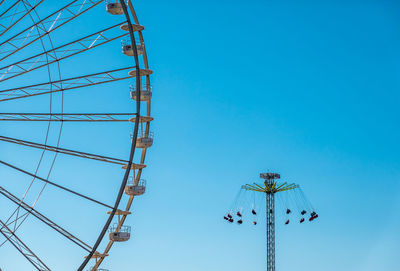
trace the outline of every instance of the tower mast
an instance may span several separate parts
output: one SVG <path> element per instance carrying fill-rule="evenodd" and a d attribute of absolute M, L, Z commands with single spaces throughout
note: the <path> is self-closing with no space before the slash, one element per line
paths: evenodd
<path fill-rule="evenodd" d="M 275 179 L 279 179 L 281 175 L 274 173 L 260 173 L 260 177 L 266 181 L 264 181 L 265 187 L 268 187 L 270 189 L 266 189 L 266 229 L 267 251 L 267 271 L 275 271 L 275 193 L 273 187 L 275 183 Z"/>
<path fill-rule="evenodd" d="M 261 173 L 260 178 L 264 179 L 264 187 L 255 183 L 251 185 L 249 184 L 242 186 L 243 189 L 253 191 L 265 193 L 266 197 L 266 229 L 267 251 L 267 271 L 275 271 L 275 193 L 286 191 L 298 188 L 299 186 L 295 184 L 288 184 L 285 182 L 278 185 L 277 180 L 280 179 L 280 174 L 276 173 Z"/>

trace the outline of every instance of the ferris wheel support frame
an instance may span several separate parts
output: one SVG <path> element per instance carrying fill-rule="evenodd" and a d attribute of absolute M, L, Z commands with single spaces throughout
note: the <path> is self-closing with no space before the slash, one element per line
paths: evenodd
<path fill-rule="evenodd" d="M 113 245 L 114 241 L 111 237 L 104 253 L 100 254 L 97 250 L 112 222 L 114 217 L 118 214 L 118 221 L 117 226 L 112 228 L 120 231 L 124 224 L 132 204 L 135 194 L 130 195 L 124 211 L 118 209 L 131 171 L 133 170 L 133 185 L 138 186 L 144 165 L 147 148 L 151 145 L 137 145 L 139 140 L 152 136 L 150 129 L 150 123 L 153 119 L 150 115 L 151 104 L 149 99 L 142 100 L 142 78 L 146 78 L 146 91 L 151 93 L 150 76 L 152 72 L 148 67 L 147 56 L 141 31 L 145 28 L 140 26 L 131 1 L 114 0 L 119 1 L 126 19 L 126 25 L 116 25 L 55 48 L 50 39 L 51 50 L 46 50 L 42 53 L 2 68 L 0 70 L 7 70 L 0 77 L 0 81 L 5 81 L 42 67 L 49 68 L 50 64 L 55 63 L 59 65 L 60 61 L 68 57 L 73 56 L 127 35 L 130 35 L 131 44 L 136 45 L 134 32 L 137 32 L 140 40 L 140 53 L 143 59 L 144 69 L 140 69 L 138 46 L 132 46 L 135 66 L 65 79 L 60 78 L 54 82 L 49 75 L 49 83 L 39 84 L 9 89 L 0 90 L 0 102 L 47 94 L 85 87 L 132 78 L 136 78 L 136 88 L 131 93 L 131 98 L 136 101 L 136 113 L 64 113 L 63 109 L 58 113 L 0 113 L 0 121 L 36 122 L 40 121 L 53 122 L 66 122 L 135 122 L 134 126 L 130 151 L 129 160 L 125 160 L 78 151 L 59 147 L 60 137 L 56 146 L 48 146 L 47 141 L 47 136 L 44 144 L 8 137 L 0 136 L 0 141 L 17 144 L 26 147 L 40 149 L 44 152 L 47 151 L 54 152 L 56 157 L 58 153 L 89 159 L 121 165 L 125 172 L 120 188 L 113 206 L 106 204 L 60 185 L 49 180 L 50 173 L 44 178 L 37 176 L 37 170 L 33 173 L 24 170 L 1 160 L 1 164 L 6 166 L 45 183 L 44 187 L 48 184 L 108 208 L 108 218 L 93 247 L 88 245 L 37 211 L 34 207 L 41 193 L 31 207 L 24 202 L 25 194 L 23 198 L 19 199 L 0 186 L 1 194 L 19 206 L 0 229 L 1 234 L 7 233 L 7 228 L 11 223 L 15 223 L 12 232 L 16 237 L 12 240 L 21 240 L 16 235 L 16 231 L 30 214 L 71 240 L 89 252 L 77 270 L 83 270 L 91 259 L 96 258 L 96 264 L 91 270 L 96 271 Z M 32 12 L 37 16 L 38 22 L 32 18 L 33 25 L 13 36 L 0 44 L 1 49 L 11 47 L 0 60 L 3 60 L 20 51 L 29 45 L 46 37 L 50 38 L 49 34 L 104 1 L 102 0 L 72 0 L 69 4 L 41 19 L 34 8 L 44 1 L 40 0 L 36 6 L 31 6 L 23 0 L 16 0 L 29 6 L 22 18 L 10 23 L 10 28 Z M 32 37 L 33 39 L 19 46 L 14 45 L 27 30 L 35 28 L 38 33 Z M 104 32 L 114 28 L 119 27 L 128 34 L 105 36 Z M 133 164 L 136 147 L 141 149 L 140 164 Z M 36 255 L 27 247 L 23 250 L 16 248 L 25 256 Z M 147 104 L 147 114 L 141 116 L 140 108 L 143 100 Z M 136 69 L 129 72 L 129 76 L 123 76 L 119 74 L 133 68 Z M 68 47 L 76 45 L 81 46 L 78 52 Z M 38 270 L 48 270 L 47 267 L 38 267 L 28 259 Z M 12 67 L 19 68 L 19 72 L 9 71 Z M 19 209 L 25 210 L 25 214 L 19 215 Z M 24 247 L 24 242 L 20 241 L 18 247 Z M 68 11 L 67 16 L 61 16 L 64 11 Z M 46 55 L 46 62 L 40 59 Z M 63 57 L 57 57 L 58 53 L 62 53 Z M 71 12 L 70 8 L 79 8 Z M 135 23 L 132 25 L 130 15 Z M 6 238 L 2 245 L 10 239 Z M 92 46 L 97 41 L 102 42 Z M 32 62 L 33 66 L 26 68 Z M 1 5 L 5 0 L 0 0 Z M 60 66 L 57 70 L 60 74 Z M 19 10 L 15 9 L 14 14 Z M 49 23 L 49 28 L 45 25 Z M 27 38 L 31 35 L 27 33 Z"/>

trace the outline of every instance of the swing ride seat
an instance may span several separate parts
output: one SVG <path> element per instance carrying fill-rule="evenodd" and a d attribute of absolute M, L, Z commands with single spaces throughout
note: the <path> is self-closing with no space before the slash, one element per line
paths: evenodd
<path fill-rule="evenodd" d="M 309 221 L 313 221 L 314 219 L 318 218 L 318 215 L 314 210 L 310 215 Z"/>
<path fill-rule="evenodd" d="M 114 15 L 120 15 L 124 14 L 124 11 L 122 7 L 122 5 L 118 0 L 114 2 L 108 1 L 106 3 L 106 11 L 111 14 Z"/>
<path fill-rule="evenodd" d="M 118 242 L 124 242 L 129 240 L 130 238 L 131 227 L 129 226 L 122 226 L 118 231 L 118 229 L 117 225 L 113 225 L 115 226 L 110 227 L 109 232 L 109 238 L 111 241 Z"/>
<path fill-rule="evenodd" d="M 288 193 L 279 193 L 278 199 L 282 201 L 282 208 L 278 208 L 274 206 L 269 205 L 267 200 L 267 207 L 264 212 L 266 213 L 267 217 L 271 215 L 273 216 L 275 212 L 284 214 L 286 218 L 282 221 L 284 225 L 288 225 L 291 223 L 290 219 L 295 222 L 304 223 L 309 218 L 310 222 L 319 217 L 311 204 L 305 196 L 300 187 L 296 184 L 288 185 L 286 191 L 285 187 L 286 184 L 280 183 L 276 180 L 280 178 L 280 174 L 270 173 L 264 173 L 260 177 L 267 180 L 264 185 L 258 185 L 254 182 L 254 186 L 250 184 L 247 184 L 241 187 L 237 195 L 228 212 L 225 213 L 224 219 L 231 223 L 244 224 L 243 220 L 248 218 L 245 216 L 251 212 L 252 218 L 248 221 L 254 225 L 258 225 L 257 218 L 258 214 L 256 211 L 259 205 L 254 192 L 263 192 L 264 194 L 288 191 Z M 271 192 L 272 187 L 268 190 L 269 185 L 273 185 L 279 188 L 275 192 Z M 266 222 L 267 226 L 271 226 L 275 224 L 275 220 Z M 298 218 L 293 216 L 301 214 Z M 279 190 L 282 185 L 284 189 Z M 262 197 L 264 200 L 269 198 Z M 249 193 L 251 190 L 253 193 Z"/>

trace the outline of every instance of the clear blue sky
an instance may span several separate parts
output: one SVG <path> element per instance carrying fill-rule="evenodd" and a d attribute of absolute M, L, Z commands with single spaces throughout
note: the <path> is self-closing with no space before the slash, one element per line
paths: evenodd
<path fill-rule="evenodd" d="M 127 243 L 117 245 L 103 267 L 113 270 L 236 271 L 265 269 L 265 247 L 264 224 L 260 223 L 259 227 L 228 225 L 222 218 L 243 183 L 258 181 L 259 173 L 269 170 L 279 172 L 284 179 L 300 184 L 321 216 L 315 223 L 277 225 L 277 270 L 338 271 L 397 271 L 400 246 L 400 219 L 397 213 L 400 206 L 399 106 L 400 34 L 399 4 L 394 1 L 228 1 L 138 1 L 134 3 L 141 23 L 146 27 L 144 34 L 151 68 L 155 71 L 152 81 L 154 87 L 153 108 L 155 143 L 149 152 L 143 177 L 148 181 L 148 192 L 134 203 L 134 213 L 127 223 L 133 226 L 133 238 Z M 59 158 L 52 178 L 110 202 L 112 198 L 106 192 L 121 176 L 119 169 L 79 160 Z M 116 131 L 103 126 L 68 126 L 64 128 L 63 146 L 126 158 L 129 133 L 127 126 L 116 124 Z M 92 240 L 95 222 L 105 220 L 101 209 L 51 189 L 37 208 L 54 214 L 57 220 Z M 67 95 L 65 111 L 74 112 L 89 108 L 94 112 L 105 108 L 118 112 L 128 111 L 131 105 L 127 100 L 127 82 L 119 82 L 113 90 L 104 86 L 91 91 L 76 91 Z M 36 243 L 37 252 L 55 264 L 60 252 L 71 252 L 57 270 L 70 270 L 84 254 L 66 245 L 58 251 L 50 246 L 52 235 L 38 227 L 34 219 L 29 219 L 30 227 L 22 227 L 27 239 Z M 27 164 L 36 154 L 1 143 L 0 156 L 32 169 L 35 163 Z M 80 69 L 95 70 L 110 63 L 122 66 L 128 61 L 117 50 L 97 53 L 111 62 L 92 57 Z M 33 140 L 43 134 L 44 126 L 20 130 L 21 124 L 0 124 L 1 134 Z M 1 247 L 0 252 L 0 265 L 5 271 L 28 270 L 13 262 L 21 259 L 11 247 Z M 21 194 L 23 189 L 8 181 L 18 176 L 1 166 L 0 179 Z M 29 104 L 7 103 L 0 111 L 39 111 Z M 98 29 L 96 22 L 104 19 L 103 6 L 88 27 Z M 60 42 L 76 38 L 75 34 L 60 37 Z M 73 74 L 73 68 L 66 63 L 65 74 Z M 82 134 L 83 139 L 76 143 L 76 132 Z"/>

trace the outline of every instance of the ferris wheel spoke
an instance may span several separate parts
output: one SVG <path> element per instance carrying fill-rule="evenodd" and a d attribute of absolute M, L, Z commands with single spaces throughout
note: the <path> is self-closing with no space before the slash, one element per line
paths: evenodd
<path fill-rule="evenodd" d="M 5 81 L 27 73 L 52 64 L 87 51 L 106 44 L 110 42 L 128 35 L 130 33 L 125 33 L 121 34 L 112 30 L 118 29 L 125 22 L 123 22 L 116 25 L 103 29 L 92 34 L 65 44 L 53 49 L 36 55 L 0 68 L 0 81 Z"/>
<path fill-rule="evenodd" d="M 107 83 L 128 79 L 134 77 L 134 75 L 130 75 L 125 72 L 133 67 L 129 67 L 128 66 L 128 68 L 124 68 L 107 71 L 93 74 L 85 75 L 72 78 L 55 81 L 32 85 L 15 88 L 0 90 L 0 102 L 24 98 L 64 91 L 74 89 L 97 85 Z"/>
<path fill-rule="evenodd" d="M 48 35 L 57 29 L 78 17 L 104 1 L 102 0 L 74 0 L 62 8 L 42 19 L 1 43 L 0 44 L 0 55 L 2 55 L 0 61 L 5 59 L 35 42 Z M 32 34 L 33 29 L 38 29 L 38 34 Z"/>
<path fill-rule="evenodd" d="M 0 15 L 0 33 L 0 37 L 6 33 L 19 22 L 33 11 L 41 4 L 45 1 L 41 0 L 36 3 L 37 4 L 31 5 L 28 1 L 24 0 L 18 0 L 10 7 L 4 12 Z M 19 9 L 21 5 L 22 2 L 24 9 L 25 10 L 20 11 Z M 1 23 L 3 20 L 7 20 L 8 19 L 10 20 L 6 23 Z"/>
<path fill-rule="evenodd" d="M 92 247 L 87 244 L 66 230 L 45 216 L 39 212 L 34 208 L 25 203 L 25 202 L 14 195 L 2 187 L 0 185 L 0 194 L 29 213 L 48 226 L 76 244 L 82 248 L 87 251 L 91 251 Z"/>
<path fill-rule="evenodd" d="M 43 122 L 41 121 L 49 122 L 47 121 L 56 122 L 134 122 L 133 117 L 137 115 L 136 113 L 77 113 L 70 114 L 64 113 L 0 113 L 0 121 L 26 121 Z M 153 118 L 145 116 L 140 116 L 140 121 L 143 122 L 149 121 Z"/>
<path fill-rule="evenodd" d="M 16 12 L 15 13 L 14 9 L 18 9 L 18 5 L 23 1 L 21 0 L 16 0 L 15 2 L 4 11 L 0 14 L 0 21 L 4 21 L 3 20 L 13 16 Z M 3 0 L 4 1 L 0 1 L 0 5 L 5 1 Z M 10 15 L 7 13 L 11 13 Z"/>
<path fill-rule="evenodd" d="M 7 226 L 4 222 L 0 220 L 0 224 L 1 228 L 0 232 L 6 239 L 9 242 L 17 249 L 19 253 L 23 255 L 37 270 L 42 271 L 50 271 L 50 270 L 46 265 L 28 246 L 9 228 Z"/>
<path fill-rule="evenodd" d="M 46 145 L 32 142 L 8 137 L 0 136 L 0 141 L 16 144 L 28 147 L 50 151 L 79 157 L 105 162 L 122 165 L 125 165 L 129 163 L 129 161 L 110 157 L 93 154 L 78 151 L 62 148 Z"/>
<path fill-rule="evenodd" d="M 18 9 L 20 5 L 22 2 L 22 0 L 16 0 L 16 1 L 4 11 L 0 14 L 0 22 L 1 22 L 7 19 L 15 17 L 16 14 L 20 12 Z M 6 29 L 7 27 L 3 25 L 3 23 L 0 24 L 0 29 Z M 0 6 L 1 4 L 5 1 L 1 1 Z"/>
<path fill-rule="evenodd" d="M 60 185 L 41 177 L 17 167 L 6 162 L 0 160 L 0 163 L 11 168 L 27 175 L 34 178 L 44 182 L 47 184 L 51 185 L 65 191 L 85 199 L 105 207 L 112 209 L 112 207 L 111 206 L 89 197 L 65 187 Z"/>

